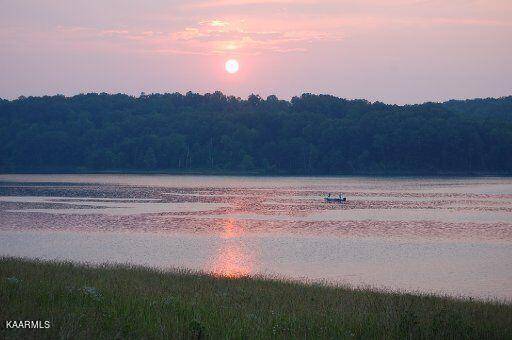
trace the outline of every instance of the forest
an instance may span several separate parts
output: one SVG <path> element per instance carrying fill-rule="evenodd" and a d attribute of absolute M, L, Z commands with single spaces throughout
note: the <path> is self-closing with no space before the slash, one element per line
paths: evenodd
<path fill-rule="evenodd" d="M 290 100 L 281 100 L 272 94 L 265 99 L 253 94 L 245 100 L 218 92 L 203 94 L 188 92 L 131 96 L 123 94 L 90 93 L 68 97 L 61 95 L 38 97 L 20 97 L 14 100 L 0 100 L 0 172 L 49 171 L 142 171 L 316 175 L 359 174 L 451 174 L 512 173 L 512 97 L 465 100 L 399 106 L 363 100 L 348 100 L 329 95 L 303 94 Z"/>

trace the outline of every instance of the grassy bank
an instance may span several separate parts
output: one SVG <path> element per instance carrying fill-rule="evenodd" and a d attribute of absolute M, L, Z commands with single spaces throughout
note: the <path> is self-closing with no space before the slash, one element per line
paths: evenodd
<path fill-rule="evenodd" d="M 406 294 L 377 292 L 252 278 L 221 278 L 185 271 L 162 272 L 139 267 L 117 266 L 91 267 L 67 263 L 41 262 L 7 258 L 0 258 L 0 338 L 40 337 L 45 338 L 228 338 L 425 338 L 512 338 L 512 305 Z M 51 327 L 47 329 L 6 329 L 5 320 L 50 320 Z"/>

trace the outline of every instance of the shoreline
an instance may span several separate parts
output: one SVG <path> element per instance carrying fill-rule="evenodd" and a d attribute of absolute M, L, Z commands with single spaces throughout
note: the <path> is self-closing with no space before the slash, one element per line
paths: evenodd
<path fill-rule="evenodd" d="M 153 170 L 122 169 L 116 170 L 80 169 L 42 169 L 10 170 L 0 168 L 0 175 L 28 175 L 32 174 L 45 175 L 55 174 L 56 175 L 125 175 L 166 175 L 189 176 L 209 176 L 228 177 L 232 176 L 247 177 L 263 177 L 267 178 L 296 177 L 302 178 L 315 177 L 315 178 L 358 177 L 406 178 L 412 177 L 429 178 L 448 178 L 459 177 L 464 178 L 487 177 L 512 177 L 512 172 L 477 172 L 473 171 L 451 172 L 446 172 L 442 171 L 436 172 L 391 172 L 372 172 L 336 173 L 329 174 L 321 173 L 302 174 L 300 173 L 271 173 L 256 171 L 220 171 L 202 170 L 182 171 L 169 169 Z"/>
<path fill-rule="evenodd" d="M 419 338 L 445 337 L 452 338 L 506 338 L 512 336 L 512 303 L 500 301 L 481 301 L 468 298 L 461 298 L 326 285 L 321 283 L 304 283 L 283 279 L 256 277 L 222 277 L 181 269 L 164 271 L 146 267 L 108 264 L 96 265 L 0 257 L 0 295 L 5 307 L 0 310 L 0 318 L 3 324 L 0 333 L 4 337 L 22 337 L 30 334 L 49 339 L 63 333 L 73 337 L 158 337 L 228 338 L 251 337 L 261 338 L 276 337 L 305 337 L 328 338 L 336 337 Z M 5 329 L 5 320 L 47 320 L 52 323 L 50 329 Z"/>

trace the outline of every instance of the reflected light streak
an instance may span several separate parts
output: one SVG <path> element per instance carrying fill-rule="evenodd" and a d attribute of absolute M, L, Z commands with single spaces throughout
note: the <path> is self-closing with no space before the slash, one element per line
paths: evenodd
<path fill-rule="evenodd" d="M 228 219 L 225 221 L 223 221 L 221 236 L 223 238 L 229 239 L 232 238 L 237 238 L 243 236 L 244 232 L 242 228 L 234 223 L 235 219 Z"/>
<path fill-rule="evenodd" d="M 215 276 L 220 276 L 232 278 L 236 278 L 250 275 L 253 271 L 253 259 L 242 245 L 238 243 L 234 243 L 230 242 L 229 244 L 224 244 L 219 250 L 212 266 L 211 271 Z"/>
<path fill-rule="evenodd" d="M 243 229 L 234 223 L 234 218 L 223 221 L 221 236 L 224 240 L 218 250 L 211 266 L 209 266 L 208 270 L 217 276 L 235 278 L 249 275 L 253 273 L 255 258 L 253 252 L 245 246 L 240 238 L 244 233 Z"/>

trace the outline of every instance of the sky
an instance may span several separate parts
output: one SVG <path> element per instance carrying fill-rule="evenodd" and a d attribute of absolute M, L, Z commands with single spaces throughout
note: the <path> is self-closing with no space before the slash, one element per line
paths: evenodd
<path fill-rule="evenodd" d="M 126 93 L 134 95 L 157 92 L 213 92 L 219 90 L 229 95 L 246 97 L 253 92 L 264 97 L 273 94 L 285 100 L 305 92 L 330 94 L 346 98 L 357 98 L 400 104 L 482 97 L 496 97 L 512 95 L 512 0 L 294 0 L 195 0 L 183 1 L 161 0 L 0 0 L 0 97 L 11 99 L 19 96 L 64 94 L 69 95 L 92 92 Z M 236 74 L 227 74 L 223 64 L 229 59 L 236 59 L 241 67 Z"/>

